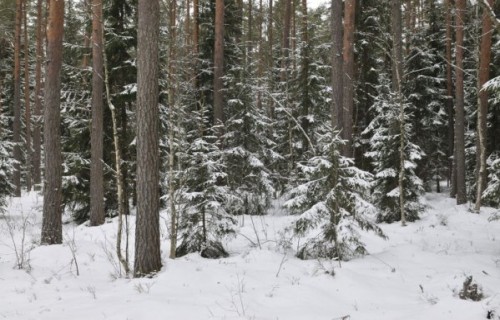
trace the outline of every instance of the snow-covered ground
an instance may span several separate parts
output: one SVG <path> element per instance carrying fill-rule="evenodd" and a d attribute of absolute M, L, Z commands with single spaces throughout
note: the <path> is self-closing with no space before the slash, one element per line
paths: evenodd
<path fill-rule="evenodd" d="M 166 218 L 162 219 L 164 267 L 156 277 L 149 279 L 131 279 L 119 277 L 119 266 L 114 255 L 116 236 L 116 219 L 100 227 L 76 226 L 70 223 L 64 225 L 64 245 L 39 246 L 42 198 L 33 192 L 20 198 L 11 199 L 5 215 L 0 217 L 0 319 L 120 319 L 256 319 L 283 320 L 382 319 L 463 320 L 486 319 L 489 311 L 496 312 L 492 319 L 500 319 L 500 220 L 489 222 L 494 210 L 485 207 L 479 215 L 470 213 L 467 206 L 456 206 L 453 200 L 439 194 L 427 194 L 425 200 L 428 206 L 420 221 L 401 228 L 400 224 L 381 225 L 389 240 L 384 240 L 368 233 L 364 239 L 371 254 L 342 264 L 332 261 L 302 261 L 294 257 L 295 243 L 282 231 L 291 218 L 278 211 L 269 216 L 240 218 L 241 234 L 227 243 L 231 256 L 225 259 L 207 260 L 195 254 L 173 260 L 168 259 L 168 236 Z M 461 300 L 458 296 L 466 276 L 472 276 L 482 288 L 485 298 L 478 302 Z M 25 270 L 16 269 L 23 252 Z"/>

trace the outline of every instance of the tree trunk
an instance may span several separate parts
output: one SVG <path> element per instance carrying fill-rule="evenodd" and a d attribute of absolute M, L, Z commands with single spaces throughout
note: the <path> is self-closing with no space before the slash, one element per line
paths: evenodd
<path fill-rule="evenodd" d="M 401 223 L 404 227 L 406 225 L 405 202 L 404 194 L 405 150 L 405 118 L 404 103 L 402 89 L 403 74 L 402 35 L 402 23 L 401 0 L 392 0 L 392 10 L 391 24 L 393 41 L 392 56 L 392 79 L 393 89 L 396 93 L 399 106 L 399 134 L 400 138 L 399 155 L 399 171 L 398 176 L 399 198 L 399 202 L 401 219 Z"/>
<path fill-rule="evenodd" d="M 451 7 L 450 0 L 446 0 L 446 12 L 445 14 L 446 26 L 446 86 L 447 94 L 446 107 L 448 118 L 448 141 L 449 149 L 448 147 L 449 168 L 450 194 L 451 197 L 455 197 L 456 193 L 456 176 L 454 150 L 454 121 L 453 98 L 452 64 L 452 30 Z"/>
<path fill-rule="evenodd" d="M 41 145 L 42 101 L 42 93 L 41 89 L 42 85 L 42 63 L 44 56 L 43 48 L 44 36 L 44 17 L 42 13 L 43 0 L 37 0 L 37 9 L 36 32 L 36 54 L 35 79 L 34 115 L 35 117 L 33 132 L 33 146 L 34 150 L 33 157 L 33 178 L 35 186 L 41 184 Z"/>
<path fill-rule="evenodd" d="M 290 46 L 290 39 L 291 17 L 291 0 L 284 0 L 285 9 L 284 18 L 284 22 L 282 40 L 282 50 L 281 71 L 281 75 L 280 79 L 282 83 L 287 81 L 287 74 Z"/>
<path fill-rule="evenodd" d="M 102 6 L 102 0 L 92 0 L 92 62 L 93 66 L 92 79 L 92 115 L 91 138 L 91 156 L 90 179 L 90 225 L 94 226 L 103 225 L 105 218 L 104 203 L 103 166 L 103 97 L 104 85 L 103 62 L 103 53 Z"/>
<path fill-rule="evenodd" d="M 344 149 L 343 155 L 349 157 L 353 157 L 353 151 L 352 147 L 353 141 L 353 120 L 354 98 L 354 89 L 353 85 L 354 71 L 354 42 L 355 20 L 355 8 L 356 0 L 345 0 L 344 25 L 343 54 L 343 84 L 344 88 L 343 93 L 343 133 L 342 137 L 346 142 Z"/>
<path fill-rule="evenodd" d="M 477 193 L 475 207 L 475 211 L 479 212 L 481 205 L 481 199 L 483 191 L 486 187 L 487 177 L 486 163 L 487 157 L 486 153 L 487 139 L 487 124 L 488 102 L 488 95 L 485 90 L 481 90 L 483 86 L 489 79 L 489 67 L 491 59 L 491 49 L 493 28 L 489 13 L 484 10 L 482 20 L 482 32 L 480 48 L 480 57 L 478 75 L 478 100 L 479 104 L 478 109 L 478 122 L 477 126 L 478 136 L 478 156 L 479 154 L 478 170 Z M 488 3 L 492 8 L 494 4 L 494 0 L 489 0 Z"/>
<path fill-rule="evenodd" d="M 168 187 L 170 211 L 171 222 L 170 227 L 170 259 L 176 259 L 177 237 L 177 218 L 175 202 L 174 163 L 175 159 L 174 126 L 175 128 L 174 115 L 174 109 L 176 101 L 175 97 L 176 93 L 176 78 L 174 77 L 175 73 L 176 45 L 176 9 L 176 0 L 171 0 L 170 15 L 169 24 L 170 22 L 170 36 L 169 61 L 169 90 L 168 94 L 169 114 L 169 126 L 168 130 L 169 134 L 169 148 L 168 175 Z"/>
<path fill-rule="evenodd" d="M 224 96 L 223 91 L 224 61 L 224 0 L 216 0 L 215 27 L 214 59 L 214 77 L 213 81 L 214 99 L 214 125 L 222 125 L 224 122 Z M 222 131 L 218 130 L 218 134 L 221 135 Z"/>
<path fill-rule="evenodd" d="M 13 135 L 14 148 L 13 149 L 13 155 L 16 162 L 14 166 L 13 182 L 14 186 L 14 194 L 17 198 L 21 196 L 21 165 L 22 161 L 21 146 L 21 77 L 20 56 L 21 42 L 22 7 L 24 1 L 20 0 L 16 0 L 15 28 L 14 43 L 14 73 L 13 77 L 14 81 L 14 89 L 13 106 L 14 110 Z"/>
<path fill-rule="evenodd" d="M 26 184 L 28 192 L 32 190 L 32 159 L 31 120 L 32 122 L 31 114 L 30 93 L 29 54 L 29 42 L 27 26 L 27 22 L 28 16 L 27 12 L 28 8 L 27 1 L 25 0 L 23 4 L 24 37 L 24 89 L 25 111 L 25 144 L 26 156 Z"/>
<path fill-rule="evenodd" d="M 331 7 L 331 12 L 332 56 L 332 98 L 331 113 L 332 127 L 342 131 L 343 127 L 343 67 L 342 44 L 343 46 L 342 35 L 342 0 L 332 0 Z"/>
<path fill-rule="evenodd" d="M 269 5 L 268 24 L 267 29 L 269 45 L 268 60 L 269 58 L 268 65 L 270 71 L 269 80 L 269 87 L 272 92 L 274 81 L 273 71 L 274 69 L 273 46 L 274 41 L 273 22 L 274 17 L 273 12 L 273 0 L 269 0 Z M 269 106 L 268 113 L 270 118 L 273 119 L 275 118 L 274 105 L 274 101 L 272 101 L 268 104 Z"/>
<path fill-rule="evenodd" d="M 44 125 L 45 166 L 44 185 L 44 196 L 42 229 L 41 242 L 44 244 L 58 244 L 62 243 L 62 224 L 61 220 L 62 216 L 62 191 L 61 187 L 62 179 L 62 160 L 60 134 L 60 97 L 61 79 L 60 74 L 62 65 L 64 17 L 64 1 L 56 0 L 50 0 L 48 20 L 47 37 L 47 60 L 45 90 Z"/>
<path fill-rule="evenodd" d="M 456 0 L 456 19 L 455 23 L 456 27 L 456 61 L 455 72 L 456 76 L 455 95 L 456 99 L 455 114 L 455 146 L 456 168 L 456 181 L 457 191 L 456 196 L 457 204 L 462 204 L 466 203 L 466 190 L 465 177 L 466 173 L 465 166 L 465 128 L 464 124 L 465 120 L 464 101 L 464 73 L 463 69 L 464 51 L 463 47 L 464 37 L 464 28 L 466 4 L 466 0 Z"/>
<path fill-rule="evenodd" d="M 159 34 L 159 15 L 160 9 L 159 0 L 138 0 L 138 41 L 137 64 L 137 197 L 137 209 L 135 255 L 134 276 L 140 277 L 149 275 L 160 270 L 162 265 L 160 247 L 159 208 L 159 123 L 158 96 L 159 90 L 158 86 L 159 64 L 158 50 Z"/>
<path fill-rule="evenodd" d="M 308 81 L 309 77 L 309 52 L 308 21 L 307 0 L 302 0 L 302 40 L 303 44 L 302 49 L 301 66 L 300 75 L 302 79 L 301 80 L 302 99 L 301 103 L 302 107 L 302 115 L 301 124 L 304 134 L 302 147 L 305 152 L 309 146 L 307 137 L 310 125 L 309 121 L 310 103 L 310 97 Z"/>

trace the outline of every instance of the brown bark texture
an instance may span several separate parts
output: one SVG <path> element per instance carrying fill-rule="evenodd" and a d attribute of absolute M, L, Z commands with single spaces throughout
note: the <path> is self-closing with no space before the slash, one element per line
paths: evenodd
<path fill-rule="evenodd" d="M 41 0 L 37 0 L 36 38 L 36 53 L 35 76 L 34 108 L 33 144 L 33 181 L 35 185 L 39 185 L 41 182 L 41 149 L 42 103 L 42 63 L 44 55 L 43 49 L 44 35 L 45 35 L 44 28 L 43 1 Z"/>
<path fill-rule="evenodd" d="M 136 191 L 137 195 L 137 208 L 135 254 L 134 275 L 138 277 L 146 276 L 159 271 L 162 268 L 160 246 L 159 207 L 159 118 L 158 98 L 159 52 L 158 44 L 159 38 L 159 15 L 160 9 L 159 0 L 138 0 L 138 42 L 137 65 L 137 183 Z"/>
<path fill-rule="evenodd" d="M 457 204 L 462 204 L 466 203 L 466 190 L 465 177 L 466 173 L 465 162 L 465 135 L 464 86 L 464 73 L 463 69 L 464 51 L 463 45 L 464 39 L 464 28 L 466 4 L 466 0 L 456 0 L 456 18 L 455 22 L 456 28 L 456 57 L 455 72 L 456 76 L 455 95 L 456 99 L 455 104 L 455 146 L 456 168 L 456 181 L 457 191 L 456 196 Z"/>
<path fill-rule="evenodd" d="M 224 123 L 224 96 L 223 91 L 224 61 L 224 0 L 216 0 L 215 27 L 214 59 L 214 77 L 213 81 L 214 99 L 214 124 L 219 125 Z"/>
<path fill-rule="evenodd" d="M 105 219 L 104 202 L 103 167 L 103 110 L 104 106 L 103 99 L 104 85 L 103 62 L 103 41 L 102 18 L 102 0 L 92 0 L 92 63 L 93 67 L 92 78 L 92 96 L 91 107 L 92 111 L 91 132 L 91 154 L 90 177 L 90 225 L 95 226 L 102 225 Z"/>
<path fill-rule="evenodd" d="M 331 7 L 331 20 L 332 58 L 332 102 L 331 109 L 332 127 L 342 131 L 343 128 L 343 63 L 342 48 L 343 44 L 342 39 L 343 36 L 342 31 L 342 0 L 332 0 Z"/>
<path fill-rule="evenodd" d="M 44 244 L 60 244 L 62 241 L 62 191 L 61 187 L 62 179 L 62 162 L 60 132 L 60 97 L 61 79 L 60 75 L 62 64 L 62 46 L 64 22 L 64 0 L 50 0 L 47 30 L 47 59 L 45 89 L 44 130 L 45 169 L 44 182 L 44 196 L 42 229 L 41 242 Z"/>
<path fill-rule="evenodd" d="M 355 20 L 355 8 L 356 0 L 345 0 L 344 25 L 343 52 L 343 84 L 344 88 L 343 93 L 343 138 L 346 142 L 344 149 L 343 155 L 349 157 L 353 157 L 353 151 L 352 147 L 353 139 L 353 121 L 354 99 L 354 88 L 353 84 L 354 78 L 354 42 Z"/>
<path fill-rule="evenodd" d="M 25 136 L 26 164 L 26 183 L 27 191 L 32 191 L 32 142 L 31 135 L 32 137 L 31 128 L 32 117 L 31 115 L 30 92 L 29 53 L 29 42 L 27 26 L 28 26 L 27 2 L 26 0 L 23 2 L 24 40 L 24 90 L 25 112 Z"/>
<path fill-rule="evenodd" d="M 491 48 L 492 42 L 493 24 L 489 14 L 486 10 L 484 10 L 482 20 L 482 32 L 481 37 L 478 76 L 478 100 L 479 104 L 478 109 L 478 122 L 477 126 L 478 136 L 478 153 L 479 157 L 478 166 L 477 196 L 476 197 L 475 210 L 479 212 L 481 205 L 481 198 L 483 190 L 486 188 L 487 176 L 487 166 L 486 162 L 487 158 L 486 150 L 487 144 L 487 125 L 488 103 L 488 95 L 486 90 L 481 90 L 484 84 L 489 80 L 489 76 L 491 57 Z M 492 8 L 494 4 L 494 0 L 488 0 L 488 3 Z"/>
<path fill-rule="evenodd" d="M 14 188 L 14 194 L 17 198 L 21 196 L 21 165 L 22 161 L 21 146 L 21 94 L 21 68 L 20 63 L 21 35 L 22 13 L 22 8 L 23 0 L 16 0 L 15 28 L 14 41 L 14 73 L 13 77 L 14 83 L 14 89 L 13 106 L 14 110 L 13 131 L 13 143 L 14 141 L 13 155 L 16 162 L 14 166 L 13 180 Z"/>
<path fill-rule="evenodd" d="M 456 174 L 454 158 L 454 121 L 453 98 L 452 62 L 452 29 L 451 6 L 451 0 L 446 0 L 445 25 L 446 23 L 446 46 L 445 50 L 446 62 L 446 90 L 447 92 L 446 109 L 448 117 L 448 144 L 449 146 L 448 151 L 449 165 L 450 195 L 451 197 L 455 197 L 456 193 Z"/>

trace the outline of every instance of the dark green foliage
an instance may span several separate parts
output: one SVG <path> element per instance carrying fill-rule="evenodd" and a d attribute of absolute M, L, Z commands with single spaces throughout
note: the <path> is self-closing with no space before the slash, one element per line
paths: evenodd
<path fill-rule="evenodd" d="M 401 217 L 399 201 L 399 174 L 402 169 L 400 165 L 400 141 L 401 137 L 399 116 L 400 108 L 396 95 L 391 91 L 389 80 L 382 74 L 381 84 L 378 88 L 378 95 L 371 109 L 374 118 L 366 129 L 363 134 L 369 137 L 370 151 L 365 155 L 371 159 L 374 170 L 373 192 L 372 196 L 374 204 L 378 207 L 379 211 L 378 221 L 390 222 L 399 221 Z M 422 181 L 416 174 L 418 163 L 424 155 L 420 148 L 412 142 L 414 137 L 412 131 L 412 113 L 413 107 L 410 103 L 404 102 L 405 113 L 404 140 L 405 147 L 404 151 L 405 163 L 403 184 L 406 218 L 407 222 L 416 220 L 423 207 L 419 200 L 424 191 Z"/>
<path fill-rule="evenodd" d="M 366 248 L 361 239 L 361 230 L 372 230 L 382 236 L 382 230 L 374 224 L 376 209 L 367 199 L 372 175 L 355 167 L 352 160 L 341 156 L 339 151 L 343 143 L 340 139 L 337 132 L 332 132 L 329 127 L 316 131 L 318 144 L 317 155 L 312 157 L 306 162 L 298 164 L 299 178 L 298 184 L 287 193 L 289 200 L 283 205 L 293 213 L 299 215 L 291 227 L 297 236 L 305 237 L 306 241 L 302 245 L 297 254 L 301 259 L 330 258 L 345 260 L 357 255 L 366 253 Z"/>
<path fill-rule="evenodd" d="M 184 169 L 180 179 L 183 183 L 176 190 L 177 194 L 176 198 L 178 207 L 183 209 L 179 210 L 178 231 L 179 242 L 177 255 L 199 252 L 211 258 L 219 257 L 216 253 L 223 257 L 225 250 L 221 249 L 223 237 L 234 233 L 236 221 L 230 210 L 235 206 L 241 206 L 241 199 L 233 197 L 227 185 L 227 176 L 222 153 L 217 145 L 217 139 L 211 134 L 204 137 L 194 138 L 187 150 L 179 151 L 178 155 Z"/>
<path fill-rule="evenodd" d="M 485 204 L 496 207 L 500 207 L 500 153 L 494 153 L 487 159 L 488 171 L 488 183 L 486 188 L 483 192 L 482 197 L 485 203 Z"/>

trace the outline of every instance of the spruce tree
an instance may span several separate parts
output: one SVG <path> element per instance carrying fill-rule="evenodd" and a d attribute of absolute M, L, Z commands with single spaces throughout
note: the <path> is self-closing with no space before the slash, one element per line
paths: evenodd
<path fill-rule="evenodd" d="M 288 201 L 283 205 L 294 214 L 299 214 L 292 225 L 293 232 L 298 236 L 305 237 L 306 241 L 299 249 L 297 256 L 303 259 L 328 258 L 336 258 L 340 260 L 346 260 L 354 256 L 367 253 L 366 248 L 361 238 L 361 230 L 372 230 L 382 236 L 382 231 L 376 226 L 375 221 L 377 209 L 369 202 L 368 196 L 372 175 L 355 167 L 352 160 L 341 155 L 341 149 L 344 143 L 340 138 L 338 132 L 332 131 L 331 127 L 325 126 L 316 132 L 318 141 L 317 154 L 297 167 L 300 179 L 298 184 L 287 193 Z"/>
<path fill-rule="evenodd" d="M 419 199 L 424 190 L 422 180 L 416 175 L 417 163 L 423 158 L 424 154 L 418 146 L 413 143 L 412 112 L 414 108 L 408 101 L 404 101 L 405 115 L 404 136 L 404 146 L 405 166 L 401 169 L 399 152 L 400 138 L 399 101 L 391 87 L 386 75 L 382 75 L 380 80 L 381 84 L 378 87 L 378 95 L 370 111 L 373 115 L 373 119 L 363 133 L 369 138 L 370 150 L 366 154 L 372 161 L 374 176 L 372 200 L 379 210 L 378 221 L 392 222 L 401 220 L 399 197 L 399 186 L 398 182 L 399 174 L 403 169 L 404 197 L 404 205 L 407 222 L 416 220 L 423 207 Z"/>

